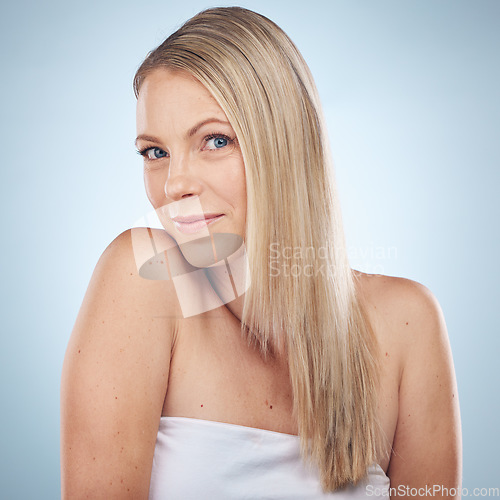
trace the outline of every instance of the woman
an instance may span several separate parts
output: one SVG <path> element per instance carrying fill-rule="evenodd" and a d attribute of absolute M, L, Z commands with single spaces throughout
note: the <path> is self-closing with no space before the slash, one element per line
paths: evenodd
<path fill-rule="evenodd" d="M 413 281 L 351 270 L 348 263 L 325 128 L 314 83 L 305 62 L 289 38 L 269 19 L 237 7 L 210 9 L 195 16 L 147 56 L 133 80 L 137 103 L 137 147 L 143 156 L 146 192 L 165 230 L 133 229 L 118 236 L 102 255 L 90 283 L 66 353 L 62 387 L 62 488 L 64 498 L 312 498 L 402 495 L 412 488 L 431 488 L 435 497 L 457 497 L 461 478 L 461 440 L 457 390 L 444 319 L 436 299 L 425 287 Z"/>

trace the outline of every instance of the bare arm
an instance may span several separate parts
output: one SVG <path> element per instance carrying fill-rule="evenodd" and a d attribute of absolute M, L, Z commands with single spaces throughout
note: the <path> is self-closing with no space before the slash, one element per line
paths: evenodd
<path fill-rule="evenodd" d="M 73 330 L 67 349 L 63 367 L 61 390 L 61 462 L 63 499 L 147 499 L 155 442 L 168 380 L 171 345 L 175 327 L 176 303 L 172 281 L 148 281 L 138 275 L 133 253 L 130 231 L 126 231 L 116 238 L 103 253 L 95 269 Z"/>
<path fill-rule="evenodd" d="M 403 496 L 409 488 L 421 489 L 417 497 L 430 496 L 437 498 L 461 498 L 453 492 L 461 487 L 462 452 L 461 429 L 458 395 L 451 350 L 444 318 L 437 300 L 426 287 L 410 280 L 402 280 L 398 286 L 398 321 L 404 347 L 403 370 L 399 392 L 399 415 L 388 472 L 392 486 L 398 493 L 391 498 Z"/>

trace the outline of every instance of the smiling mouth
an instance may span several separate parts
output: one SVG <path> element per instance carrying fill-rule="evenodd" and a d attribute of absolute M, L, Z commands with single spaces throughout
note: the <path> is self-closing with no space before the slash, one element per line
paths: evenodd
<path fill-rule="evenodd" d="M 181 216 L 177 216 L 172 219 L 176 228 L 181 232 L 186 234 L 190 234 L 195 233 L 201 230 L 211 224 L 222 218 L 225 214 L 199 214 L 201 215 Z"/>

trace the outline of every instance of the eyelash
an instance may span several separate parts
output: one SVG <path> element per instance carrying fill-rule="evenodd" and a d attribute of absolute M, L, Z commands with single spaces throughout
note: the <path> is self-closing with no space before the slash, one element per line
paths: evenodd
<path fill-rule="evenodd" d="M 228 141 L 228 145 L 234 143 L 236 139 L 232 139 L 226 135 L 225 134 L 217 133 L 212 133 L 203 138 L 205 142 L 207 142 L 213 139 L 218 138 L 222 138 Z M 145 160 L 150 161 L 155 161 L 147 157 L 147 153 L 149 150 L 157 148 L 158 147 L 154 146 L 147 146 L 140 150 L 136 150 L 137 153 L 145 158 Z M 161 159 L 163 158 L 158 158 L 155 160 Z M 223 148 L 218 148 L 221 149 Z"/>

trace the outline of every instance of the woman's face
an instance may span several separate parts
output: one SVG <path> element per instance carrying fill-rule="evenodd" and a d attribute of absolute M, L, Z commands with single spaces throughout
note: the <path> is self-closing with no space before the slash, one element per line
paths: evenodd
<path fill-rule="evenodd" d="M 141 86 L 137 104 L 137 148 L 144 157 L 144 176 L 147 195 L 167 232 L 180 244 L 220 233 L 229 233 L 245 239 L 246 191 L 244 163 L 235 133 L 222 109 L 204 86 L 188 73 L 157 68 L 147 76 Z"/>

